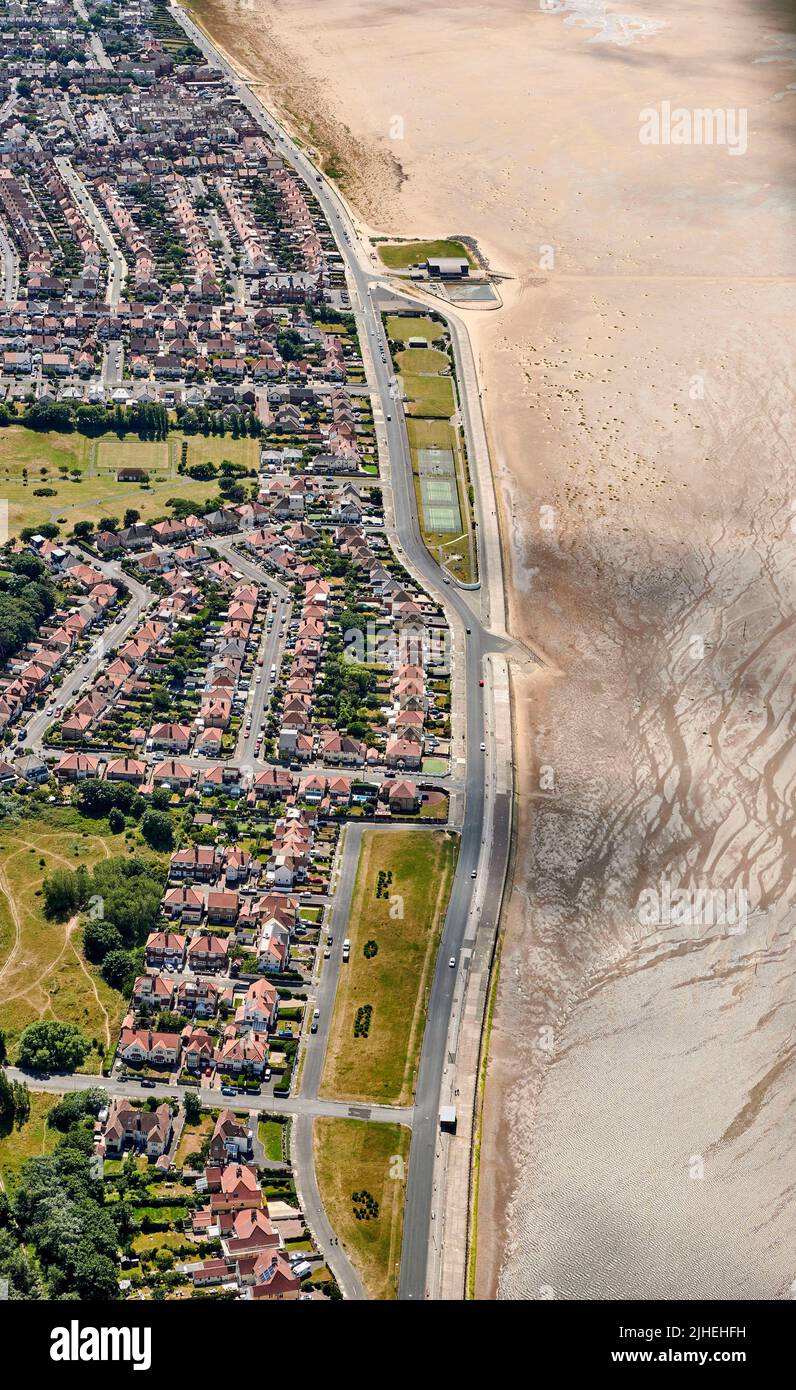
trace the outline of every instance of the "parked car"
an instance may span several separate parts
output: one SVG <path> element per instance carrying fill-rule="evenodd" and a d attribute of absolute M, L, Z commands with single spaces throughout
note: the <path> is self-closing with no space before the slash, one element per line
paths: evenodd
<path fill-rule="evenodd" d="M 221 1086 L 221 1091 L 222 1095 L 229 1096 L 236 1096 L 238 1093 L 237 1088 L 226 1084 Z"/>

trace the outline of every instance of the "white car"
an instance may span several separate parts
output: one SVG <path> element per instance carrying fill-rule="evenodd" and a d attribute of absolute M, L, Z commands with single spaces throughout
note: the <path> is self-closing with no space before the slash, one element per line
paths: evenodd
<path fill-rule="evenodd" d="M 451 968 L 455 968 L 456 960 L 455 962 L 455 957 L 452 956 L 449 960 L 449 967 Z"/>
<path fill-rule="evenodd" d="M 474 879 L 477 877 L 477 871 L 478 870 L 474 869 L 471 872 L 471 878 Z"/>
<path fill-rule="evenodd" d="M 480 747 L 480 751 L 485 752 L 486 750 L 486 746 L 485 742 L 481 742 Z"/>

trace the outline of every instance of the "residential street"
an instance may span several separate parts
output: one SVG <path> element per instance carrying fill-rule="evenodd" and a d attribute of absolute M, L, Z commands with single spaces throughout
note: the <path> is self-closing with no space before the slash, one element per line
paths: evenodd
<path fill-rule="evenodd" d="M 483 880 L 492 872 L 502 886 L 508 860 L 509 838 L 486 842 L 484 830 L 488 800 L 494 824 L 510 826 L 510 792 L 502 791 L 500 815 L 491 804 L 498 798 L 495 768 L 498 750 L 494 729 L 487 728 L 484 713 L 487 682 L 492 680 L 493 662 L 484 658 L 509 653 L 513 648 L 505 633 L 501 565 L 494 496 L 485 445 L 478 401 L 470 399 L 472 372 L 460 372 L 460 388 L 464 394 L 463 417 L 479 495 L 478 514 L 489 513 L 489 522 L 479 540 L 480 591 L 468 593 L 454 584 L 444 585 L 441 572 L 423 544 L 418 523 L 409 444 L 403 411 L 395 410 L 391 392 L 391 369 L 380 303 L 398 298 L 358 233 L 347 207 L 333 184 L 321 176 L 306 154 L 293 145 L 272 116 L 188 16 L 176 5 L 170 11 L 213 66 L 223 69 L 241 100 L 276 143 L 284 158 L 314 189 L 347 264 L 352 306 L 357 319 L 368 379 L 374 391 L 374 409 L 385 490 L 385 523 L 393 548 L 419 582 L 443 605 L 453 636 L 453 666 L 458 668 L 457 692 L 464 709 L 454 711 L 454 763 L 459 757 L 466 769 L 465 810 L 458 863 L 432 985 L 418 1078 L 406 1202 L 399 1297 L 409 1299 L 425 1298 L 434 1203 L 435 1157 L 440 1097 L 452 1009 L 461 971 L 447 968 L 451 955 L 459 961 L 468 928 L 474 876 Z M 508 760 L 503 783 L 510 787 L 510 744 L 500 743 L 500 757 Z M 418 300 L 406 296 L 404 306 L 417 311 Z M 458 354 L 462 355 L 457 334 L 453 340 Z M 494 921 L 483 929 L 492 934 Z"/>

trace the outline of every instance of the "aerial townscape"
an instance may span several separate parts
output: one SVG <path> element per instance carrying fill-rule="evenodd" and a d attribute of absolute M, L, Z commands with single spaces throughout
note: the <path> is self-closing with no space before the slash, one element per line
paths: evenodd
<path fill-rule="evenodd" d="M 8 495 L 0 570 L 0 874 L 6 927 L 0 976 L 4 1122 L 2 1271 L 20 1297 L 306 1299 L 462 1296 L 467 1283 L 472 1144 L 478 1115 L 478 1057 L 509 846 L 511 749 L 499 557 L 488 586 L 478 569 L 498 541 L 482 424 L 462 379 L 472 366 L 444 308 L 462 280 L 491 296 L 490 278 L 468 246 L 400 248 L 395 277 L 361 251 L 345 205 L 181 12 L 156 0 L 117 4 L 31 3 L 0 9 L 0 247 L 3 253 L 0 463 Z M 66 1173 L 76 1149 L 85 1155 L 78 1217 Z M 451 1259 L 435 1238 L 446 1220 Z M 80 1238 L 61 1238 L 70 1211 Z"/>
<path fill-rule="evenodd" d="M 156 1303 L 188 1322 L 209 1302 L 783 1302 L 793 1298 L 792 1085 L 794 591 L 792 134 L 793 6 L 696 1 L 541 0 L 400 0 L 0 0 L 0 1302 L 111 1304 L 120 1327 L 156 1325 Z"/>

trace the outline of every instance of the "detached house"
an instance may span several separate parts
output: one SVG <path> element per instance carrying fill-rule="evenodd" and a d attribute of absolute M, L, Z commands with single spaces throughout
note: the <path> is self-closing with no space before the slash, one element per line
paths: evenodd
<path fill-rule="evenodd" d="M 252 1150 L 252 1133 L 235 1116 L 230 1109 L 220 1111 L 211 1139 L 209 1149 L 209 1159 L 212 1164 L 224 1165 L 228 1163 L 245 1161 L 250 1158 Z"/>
<path fill-rule="evenodd" d="M 162 1104 L 153 1112 L 134 1106 L 125 1098 L 114 1098 L 111 1104 L 104 1134 L 105 1153 L 110 1157 L 119 1157 L 127 1148 L 132 1148 L 152 1158 L 158 1158 L 167 1151 L 171 1141 L 173 1131 L 171 1110 L 168 1104 Z"/>
<path fill-rule="evenodd" d="M 133 1064 L 149 1063 L 153 1065 L 174 1067 L 178 1062 L 181 1044 L 179 1035 L 134 1027 L 129 1017 L 122 1026 L 119 1043 L 119 1055 L 126 1062 Z"/>

